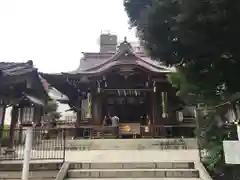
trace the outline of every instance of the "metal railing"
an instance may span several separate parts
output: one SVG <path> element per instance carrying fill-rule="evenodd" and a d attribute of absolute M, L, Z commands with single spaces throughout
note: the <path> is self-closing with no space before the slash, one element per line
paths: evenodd
<path fill-rule="evenodd" d="M 106 138 L 194 138 L 195 136 L 195 126 L 171 125 L 149 125 L 145 126 L 141 126 L 137 128 L 126 127 L 122 128 L 121 127 L 103 126 L 84 126 L 72 128 L 67 128 L 66 131 L 66 137 L 74 139 L 77 138 L 91 139 Z"/>
<path fill-rule="evenodd" d="M 195 137 L 195 127 L 190 126 L 166 125 L 150 125 L 146 126 L 141 126 L 136 129 L 131 129 L 131 127 L 123 129 L 118 127 L 106 126 L 85 126 L 73 128 L 33 128 L 33 136 L 31 156 L 31 160 L 65 160 L 65 153 L 67 148 L 68 150 L 67 144 L 68 140 L 79 139 L 98 139 L 133 138 L 164 138 L 174 139 L 191 138 Z M 0 160 L 23 160 L 24 154 L 24 147 L 26 135 L 26 129 L 22 128 L 16 129 L 10 132 L 10 129 L 0 129 Z M 173 143 L 172 146 L 177 145 Z"/>
<path fill-rule="evenodd" d="M 58 160 L 64 160 L 65 156 L 65 129 L 52 129 L 34 128 L 33 131 L 33 136 L 31 156 L 31 160 L 47 160 L 51 159 Z M 2 129 L 0 132 L 1 132 L 0 145 L 0 160 L 23 160 L 26 134 L 26 129 L 15 129 L 11 132 L 10 133 L 10 129 Z"/>

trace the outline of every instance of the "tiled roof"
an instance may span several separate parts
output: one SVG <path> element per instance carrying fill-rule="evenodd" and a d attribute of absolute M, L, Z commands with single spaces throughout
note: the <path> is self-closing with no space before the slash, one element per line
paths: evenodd
<path fill-rule="evenodd" d="M 165 66 L 164 66 L 158 61 L 153 60 L 147 56 L 142 52 L 136 52 L 132 49 L 130 44 L 125 41 L 120 44 L 120 45 L 118 50 L 114 53 L 84 53 L 84 57 L 80 60 L 80 64 L 78 68 L 76 70 L 69 72 L 63 73 L 66 74 L 96 74 L 104 71 L 115 66 L 124 65 L 133 65 L 140 66 L 149 70 L 150 71 L 157 73 L 168 73 L 173 72 L 176 70 L 173 68 L 169 68 Z"/>
<path fill-rule="evenodd" d="M 6 62 L 0 62 L 0 75 L 3 76 L 14 76 L 21 75 L 31 72 L 36 71 L 37 69 L 33 67 L 33 65 L 32 61 L 29 61 L 25 63 Z"/>

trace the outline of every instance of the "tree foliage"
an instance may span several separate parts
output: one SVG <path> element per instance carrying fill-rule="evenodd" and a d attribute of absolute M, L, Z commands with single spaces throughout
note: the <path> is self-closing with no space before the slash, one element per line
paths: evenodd
<path fill-rule="evenodd" d="M 56 121 L 57 120 L 61 117 L 61 113 L 57 111 L 58 107 L 58 105 L 56 101 L 48 101 L 47 105 L 44 107 L 44 111 L 47 116 L 49 120 L 49 123 L 51 123 L 53 127 L 54 125 L 55 127 Z"/>
<path fill-rule="evenodd" d="M 240 74 L 240 63 L 239 59 L 240 55 L 239 47 L 240 33 L 240 25 L 237 18 L 240 14 L 240 1 L 236 0 L 158 0 L 147 0 L 143 1 L 137 0 L 124 0 L 125 8 L 130 20 L 131 25 L 137 28 L 138 35 L 147 49 L 151 56 L 162 61 L 167 65 L 181 66 L 184 70 L 188 82 L 195 85 L 203 96 L 210 97 L 222 95 L 226 92 L 234 92 L 239 91 L 240 85 L 236 83 L 237 78 Z"/>
<path fill-rule="evenodd" d="M 240 0 L 124 0 L 124 5 L 132 27 L 136 27 L 138 36 L 152 58 L 160 61 L 168 65 L 176 67 L 177 72 L 169 76 L 169 80 L 173 85 L 179 89 L 178 95 L 188 103 L 196 103 L 201 101 L 211 107 L 223 101 L 232 94 L 240 91 L 240 85 L 237 80 L 240 75 L 240 50 L 239 46 L 240 38 L 240 24 L 238 20 L 240 13 Z M 206 137 L 209 141 L 207 147 L 209 151 L 208 168 L 216 172 L 221 172 L 223 161 L 222 141 L 225 136 L 218 132 L 222 131 L 212 123 L 205 132 Z M 207 117 L 212 119 L 212 116 Z M 215 139 L 210 138 L 215 136 Z"/>

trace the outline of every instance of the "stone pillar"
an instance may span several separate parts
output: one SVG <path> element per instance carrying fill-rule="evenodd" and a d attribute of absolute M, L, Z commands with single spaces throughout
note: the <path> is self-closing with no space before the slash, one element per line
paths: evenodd
<path fill-rule="evenodd" d="M 24 124 L 24 126 L 26 129 L 26 139 L 24 151 L 24 156 L 22 172 L 22 178 L 20 179 L 24 180 L 28 180 L 29 178 L 29 166 L 31 158 L 32 143 L 33 139 L 33 127 L 30 121 L 29 124 Z"/>

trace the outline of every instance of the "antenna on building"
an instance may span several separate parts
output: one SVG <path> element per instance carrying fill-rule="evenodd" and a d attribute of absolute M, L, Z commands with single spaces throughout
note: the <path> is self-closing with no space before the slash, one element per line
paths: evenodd
<path fill-rule="evenodd" d="M 110 30 L 101 30 L 101 35 L 104 34 L 110 35 L 111 34 Z"/>

